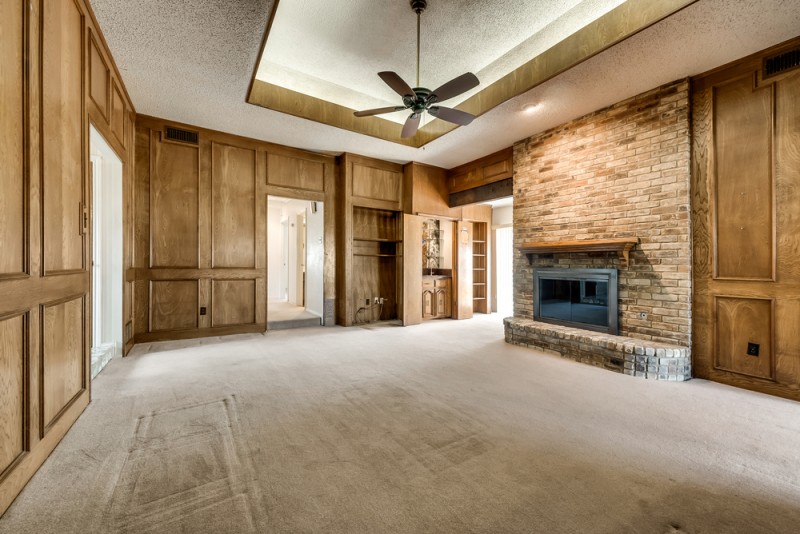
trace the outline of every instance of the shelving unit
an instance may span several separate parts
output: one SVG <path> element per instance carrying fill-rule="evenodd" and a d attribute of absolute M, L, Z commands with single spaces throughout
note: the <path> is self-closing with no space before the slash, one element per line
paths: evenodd
<path fill-rule="evenodd" d="M 353 225 L 352 258 L 352 309 L 356 311 L 360 308 L 366 306 L 366 301 L 379 296 L 388 300 L 381 309 L 374 306 L 360 312 L 357 319 L 353 316 L 353 323 L 397 319 L 398 293 L 397 289 L 398 269 L 401 265 L 402 254 L 401 227 L 401 212 L 354 206 L 352 215 Z"/>
<path fill-rule="evenodd" d="M 472 278 L 473 282 L 473 313 L 488 313 L 487 288 L 487 227 L 487 223 L 475 222 L 473 226 L 472 254 L 473 258 Z"/>

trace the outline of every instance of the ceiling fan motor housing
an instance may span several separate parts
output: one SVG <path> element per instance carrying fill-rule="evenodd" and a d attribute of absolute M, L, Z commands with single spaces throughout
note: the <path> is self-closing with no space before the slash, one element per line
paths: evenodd
<path fill-rule="evenodd" d="M 425 10 L 427 6 L 427 0 L 410 0 L 410 3 L 412 10 L 419 14 Z"/>
<path fill-rule="evenodd" d="M 406 107 L 416 112 L 420 112 L 426 110 L 431 102 L 431 90 L 421 87 L 412 88 L 415 94 L 416 95 L 404 97 L 404 103 Z"/>

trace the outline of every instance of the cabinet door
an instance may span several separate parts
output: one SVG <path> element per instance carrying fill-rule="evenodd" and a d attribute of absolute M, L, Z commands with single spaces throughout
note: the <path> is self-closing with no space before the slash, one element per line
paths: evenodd
<path fill-rule="evenodd" d="M 455 319 L 468 319 L 473 317 L 473 250 L 472 243 L 473 223 L 460 220 L 457 224 L 457 273 L 452 291 L 455 295 L 455 302 L 452 315 Z"/>
<path fill-rule="evenodd" d="M 430 319 L 435 317 L 436 315 L 434 291 L 430 289 L 425 289 L 422 293 L 422 319 Z"/>
<path fill-rule="evenodd" d="M 446 287 L 442 288 L 437 288 L 436 291 L 435 297 L 436 316 L 441 318 L 450 317 L 450 308 L 449 303 L 450 297 L 448 289 Z"/>
<path fill-rule="evenodd" d="M 402 314 L 403 324 L 406 326 L 420 323 L 424 315 L 422 309 L 424 298 L 421 302 L 419 298 L 422 282 L 422 225 L 424 218 L 417 216 L 405 214 L 403 228 L 403 291 Z"/>

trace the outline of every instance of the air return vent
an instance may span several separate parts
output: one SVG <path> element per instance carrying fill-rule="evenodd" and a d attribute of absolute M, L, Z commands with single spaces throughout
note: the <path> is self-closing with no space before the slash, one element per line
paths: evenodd
<path fill-rule="evenodd" d="M 197 145 L 199 136 L 197 132 L 189 131 L 168 126 L 166 129 L 166 139 L 167 139 L 184 143 Z"/>
<path fill-rule="evenodd" d="M 769 57 L 764 59 L 764 72 L 763 77 L 766 78 L 800 67 L 800 47 L 775 56 Z"/>

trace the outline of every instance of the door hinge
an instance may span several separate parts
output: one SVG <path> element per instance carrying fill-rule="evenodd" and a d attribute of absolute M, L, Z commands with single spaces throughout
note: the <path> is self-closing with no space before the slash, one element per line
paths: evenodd
<path fill-rule="evenodd" d="M 79 202 L 79 235 L 86 235 L 88 232 L 88 208 L 83 202 Z"/>

